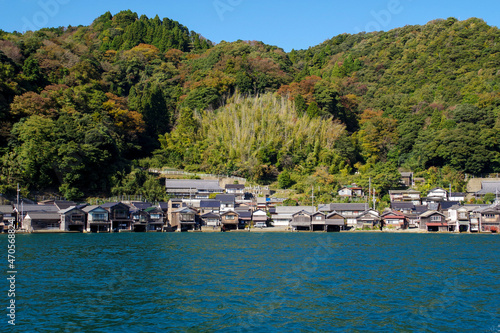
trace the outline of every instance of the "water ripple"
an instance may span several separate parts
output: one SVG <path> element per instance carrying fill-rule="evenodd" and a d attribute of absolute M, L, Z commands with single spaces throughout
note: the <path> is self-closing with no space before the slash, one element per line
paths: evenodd
<path fill-rule="evenodd" d="M 497 332 L 500 324 L 499 236 L 481 235 L 416 235 L 406 234 L 244 233 L 151 233 L 147 234 L 101 234 L 17 235 L 18 283 L 17 287 L 18 327 L 23 332 L 268 332 L 380 332 L 403 331 L 440 332 Z M 6 247 L 6 237 L 1 236 L 1 246 Z"/>

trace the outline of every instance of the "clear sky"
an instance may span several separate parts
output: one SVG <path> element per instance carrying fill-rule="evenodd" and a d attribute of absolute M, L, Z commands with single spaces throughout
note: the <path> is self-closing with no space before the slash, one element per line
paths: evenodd
<path fill-rule="evenodd" d="M 472 17 L 481 18 L 491 25 L 500 26 L 500 0 L 494 0 L 372 0 L 330 1 L 320 0 L 301 1 L 295 0 L 164 0 L 159 1 L 145 0 L 86 0 L 0 0 L 0 29 L 11 32 L 33 30 L 45 27 L 88 25 L 96 18 L 107 11 L 115 14 L 121 10 L 130 9 L 138 13 L 153 17 L 158 14 L 160 18 L 168 17 L 177 21 L 214 42 L 242 40 L 257 40 L 281 47 L 286 51 L 293 49 L 306 49 L 341 33 L 356 33 L 362 31 L 388 30 L 407 25 L 418 24 L 422 25 L 433 19 L 453 17 L 463 20 Z"/>

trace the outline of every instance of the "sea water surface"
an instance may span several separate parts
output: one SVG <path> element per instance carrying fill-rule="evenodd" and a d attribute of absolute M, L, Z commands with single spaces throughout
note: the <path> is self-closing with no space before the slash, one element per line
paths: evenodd
<path fill-rule="evenodd" d="M 500 332 L 500 236 L 490 235 L 356 233 L 141 233 L 99 234 L 39 234 L 17 235 L 16 324 L 14 331 L 23 332 L 441 332 Z M 0 235 L 0 245 L 7 254 L 7 237 Z M 4 306 L 8 305 L 6 297 L 8 283 L 4 281 Z M 5 314 L 2 329 L 9 328 Z M 5 254 L 5 272 L 8 263 Z"/>

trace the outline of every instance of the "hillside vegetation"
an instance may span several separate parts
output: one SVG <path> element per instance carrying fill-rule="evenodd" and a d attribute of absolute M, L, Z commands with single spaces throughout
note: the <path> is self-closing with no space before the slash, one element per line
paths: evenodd
<path fill-rule="evenodd" d="M 432 21 L 422 26 L 408 26 L 386 32 L 343 34 L 308 49 L 285 53 L 282 49 L 255 41 L 223 42 L 217 45 L 179 23 L 169 19 L 151 18 L 128 11 L 115 14 L 106 13 L 87 26 L 44 29 L 22 33 L 0 31 L 0 149 L 1 156 L 0 193 L 14 193 L 17 182 L 21 184 L 24 192 L 51 191 L 72 199 L 113 194 L 155 193 L 154 198 L 162 196 L 158 181 L 144 171 L 149 166 L 167 166 L 243 176 L 260 183 L 271 183 L 303 193 L 312 185 L 319 186 L 319 197 L 329 201 L 340 184 L 356 181 L 362 186 L 371 178 L 379 195 L 398 183 L 397 170 L 412 170 L 427 178 L 427 187 L 452 183 L 456 190 L 463 189 L 466 174 L 500 172 L 500 31 L 479 19 L 460 21 L 453 18 Z"/>

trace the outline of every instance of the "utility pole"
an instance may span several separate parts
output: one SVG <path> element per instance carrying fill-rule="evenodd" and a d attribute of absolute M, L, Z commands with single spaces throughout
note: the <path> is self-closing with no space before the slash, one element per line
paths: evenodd
<path fill-rule="evenodd" d="M 375 192 L 375 188 L 373 188 L 373 197 L 372 195 L 373 203 L 373 210 L 377 209 L 376 208 L 376 201 Z"/>
<path fill-rule="evenodd" d="M 19 204 L 20 194 L 20 190 L 19 183 L 17 183 L 17 222 L 15 228 L 17 229 L 19 225 L 19 218 L 20 220 L 19 215 Z"/>
<path fill-rule="evenodd" d="M 368 199 L 368 209 L 370 205 L 371 195 L 371 177 L 369 177 L 369 184 Z"/>
<path fill-rule="evenodd" d="M 312 193 L 311 197 L 312 201 L 312 211 L 313 215 L 315 213 L 314 202 L 314 185 L 312 185 Z"/>

